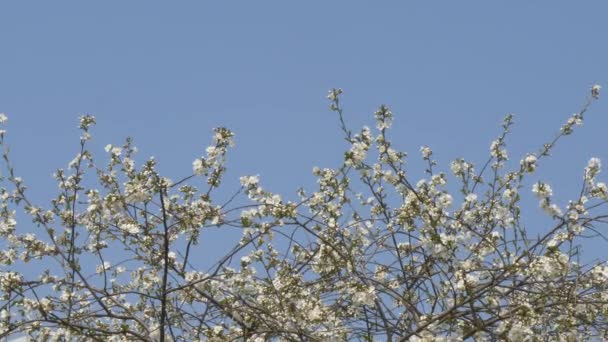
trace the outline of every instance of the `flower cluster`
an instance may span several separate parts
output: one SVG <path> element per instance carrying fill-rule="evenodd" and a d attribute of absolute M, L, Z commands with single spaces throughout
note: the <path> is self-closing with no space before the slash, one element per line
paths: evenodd
<path fill-rule="evenodd" d="M 563 125 L 555 138 L 535 152 L 526 153 L 512 171 L 508 166 L 507 138 L 514 116 L 505 117 L 500 135 L 491 144 L 489 157 L 478 169 L 473 162 L 460 158 L 449 163 L 450 172 L 442 172 L 429 146 L 419 148 L 426 171 L 418 181 L 406 167 L 407 153 L 396 150 L 389 136 L 394 113 L 382 105 L 374 114 L 377 132 L 365 127 L 355 135 L 348 127 L 339 101 L 344 91 L 333 88 L 328 96 L 348 145 L 342 163 L 335 168 L 312 168 L 318 184 L 312 189 L 299 189 L 297 202 L 263 188 L 258 175 L 242 176 L 236 193 L 221 192 L 227 153 L 234 144 L 234 134 L 226 128 L 216 128 L 211 145 L 193 162 L 191 174 L 175 181 L 159 175 L 154 157 L 138 164 L 132 141 L 106 147 L 107 165 L 96 165 L 88 149 L 95 117 L 80 117 L 80 150 L 66 168 L 55 171 L 59 192 L 46 209 L 32 202 L 24 181 L 15 174 L 7 147 L 4 153 L 6 172 L 0 191 L 0 337 L 26 335 L 35 340 L 184 341 L 344 341 L 348 340 L 437 341 L 492 340 L 519 341 L 549 340 L 568 341 L 601 339 L 608 335 L 608 267 L 604 261 L 586 265 L 579 256 L 581 239 L 605 222 L 608 186 L 599 180 L 601 161 L 593 157 L 584 169 L 581 193 L 561 209 L 553 200 L 553 189 L 545 181 L 529 179 L 559 140 L 581 124 L 589 102 Z M 547 215 L 532 234 L 521 208 L 531 188 Z M 205 254 L 216 230 L 234 238 L 218 259 Z M 590 101 L 599 97 L 599 86 L 592 87 Z M 1 131 L 0 142 L 6 148 L 5 131 Z M 1 113 L 0 125 L 8 119 Z"/>

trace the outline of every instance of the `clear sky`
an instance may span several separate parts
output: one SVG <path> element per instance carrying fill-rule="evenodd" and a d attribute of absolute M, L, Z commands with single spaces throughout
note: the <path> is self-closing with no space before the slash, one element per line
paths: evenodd
<path fill-rule="evenodd" d="M 224 186 L 235 190 L 240 174 L 260 174 L 264 188 L 291 195 L 300 185 L 313 185 L 312 166 L 336 167 L 345 147 L 335 116 L 327 108 L 326 91 L 334 86 L 343 88 L 346 117 L 355 129 L 364 124 L 373 125 L 372 114 L 380 104 L 387 104 L 396 116 L 393 134 L 397 147 L 411 153 L 410 166 L 417 171 L 423 168 L 417 153 L 421 144 L 431 146 L 441 167 L 448 171 L 449 161 L 459 156 L 481 163 L 487 155 L 489 143 L 499 134 L 499 124 L 506 113 L 515 113 L 516 125 L 508 145 L 515 162 L 527 152 L 537 151 L 582 104 L 590 86 L 597 83 L 608 87 L 607 1 L 541 1 L 154 1 L 4 1 L 0 3 L 0 110 L 9 116 L 8 135 L 17 170 L 41 202 L 51 196 L 56 186 L 50 176 L 55 168 L 67 165 L 78 149 L 77 117 L 86 112 L 98 117 L 93 150 L 100 155 L 107 143 L 119 144 L 131 135 L 140 149 L 139 160 L 155 155 L 163 172 L 175 179 L 190 173 L 192 161 L 201 154 L 211 138 L 212 127 L 226 126 L 235 131 L 237 144 L 229 158 L 230 172 Z M 555 196 L 563 202 L 577 195 L 584 167 L 589 157 L 600 157 L 607 164 L 608 98 L 594 104 L 583 127 L 557 147 L 554 159 L 541 165 L 539 176 L 553 185 Z M 599 179 L 608 180 L 607 171 Z"/>

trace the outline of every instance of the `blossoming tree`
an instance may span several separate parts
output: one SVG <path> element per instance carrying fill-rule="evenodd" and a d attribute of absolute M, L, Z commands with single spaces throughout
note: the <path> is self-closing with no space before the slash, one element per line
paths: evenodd
<path fill-rule="evenodd" d="M 597 180 L 601 162 L 593 157 L 584 170 L 580 195 L 563 208 L 554 203 L 550 184 L 526 182 L 557 143 L 580 125 L 590 104 L 599 97 L 599 86 L 594 86 L 584 106 L 563 125 L 553 140 L 522 158 L 514 170 L 507 167 L 506 139 L 513 122 L 511 114 L 504 119 L 500 136 L 491 144 L 488 160 L 480 168 L 462 159 L 451 162 L 449 172 L 439 172 L 430 147 L 421 148 L 422 161 L 427 165 L 427 178 L 414 182 L 405 169 L 406 154 L 395 149 L 388 137 L 393 113 L 382 105 L 374 115 L 377 127 L 354 133 L 348 128 L 340 102 L 341 89 L 332 89 L 328 96 L 349 147 L 340 168 L 313 168 L 319 188 L 298 191 L 300 200 L 291 202 L 263 189 L 257 176 L 241 177 L 241 190 L 222 203 L 216 199 L 225 171 L 225 157 L 233 142 L 233 132 L 219 127 L 204 155 L 194 161 L 192 176 L 173 181 L 160 175 L 152 158 L 138 165 L 134 160 L 136 149 L 128 138 L 124 146 L 107 146 L 109 163 L 97 165 L 88 149 L 94 117 L 80 117 L 80 151 L 66 170 L 55 172 L 60 191 L 47 207 L 37 206 L 12 165 L 3 130 L 0 135 L 6 169 L 0 195 L 0 337 L 28 336 L 37 341 L 336 341 L 355 340 L 420 341 L 501 340 L 520 341 L 549 340 L 572 341 L 604 338 L 608 331 L 608 268 L 605 263 L 581 263 L 577 247 L 582 236 L 607 220 L 608 185 Z M 204 255 L 198 244 L 211 227 L 240 230 L 243 237 L 209 268 L 201 269 L 194 256 Z M 536 237 L 529 236 L 521 209 L 522 193 L 532 190 L 551 223 Z M 16 222 L 29 216 L 36 230 L 23 230 Z"/>

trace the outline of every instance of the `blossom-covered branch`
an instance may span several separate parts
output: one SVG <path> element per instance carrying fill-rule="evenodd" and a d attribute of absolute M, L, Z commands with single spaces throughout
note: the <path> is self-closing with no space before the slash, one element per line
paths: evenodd
<path fill-rule="evenodd" d="M 298 201 L 289 201 L 263 188 L 259 176 L 241 176 L 239 190 L 231 195 L 223 189 L 227 155 L 234 144 L 234 134 L 226 128 L 215 129 L 211 145 L 193 162 L 191 174 L 175 181 L 159 174 L 154 157 L 138 164 L 131 138 L 121 145 L 107 145 L 107 164 L 98 165 L 89 149 L 93 116 L 80 117 L 80 151 L 67 167 L 54 173 L 60 191 L 48 206 L 37 205 L 11 161 L 4 128 L 0 133 L 5 168 L 0 197 L 0 337 L 27 335 L 35 340 L 96 341 L 345 341 L 356 340 L 421 341 L 502 340 L 517 341 L 550 340 L 574 341 L 606 338 L 608 331 L 608 267 L 605 262 L 583 263 L 580 247 L 589 231 L 601 237 L 600 226 L 608 221 L 608 185 L 598 179 L 602 161 L 593 157 L 582 171 L 580 195 L 561 208 L 554 199 L 550 183 L 529 180 L 557 143 L 580 127 L 590 106 L 600 95 L 600 86 L 593 86 L 585 104 L 539 150 L 531 150 L 510 170 L 507 141 L 515 119 L 508 114 L 497 139 L 491 143 L 488 158 L 478 169 L 472 161 L 455 159 L 443 173 L 429 146 L 419 149 L 426 171 L 425 178 L 415 180 L 406 167 L 408 154 L 395 148 L 390 137 L 393 114 L 386 105 L 374 112 L 375 128 L 351 129 L 341 105 L 342 89 L 329 91 L 330 109 L 337 114 L 340 128 L 348 145 L 339 168 L 313 167 L 317 187 L 298 191 Z M 214 229 L 237 230 L 241 235 L 219 260 L 200 262 L 207 254 L 198 244 Z M 532 238 L 521 210 L 523 197 L 534 195 L 547 216 L 546 225 Z M 0 124 L 5 125 L 7 117 L 1 114 Z"/>

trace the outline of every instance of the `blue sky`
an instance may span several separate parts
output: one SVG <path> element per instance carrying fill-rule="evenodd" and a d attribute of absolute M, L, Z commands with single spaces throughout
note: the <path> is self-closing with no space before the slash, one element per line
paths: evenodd
<path fill-rule="evenodd" d="M 69 1 L 41 2 L 28 1 L 0 2 L 0 110 L 9 116 L 8 136 L 17 170 L 41 202 L 49 198 L 56 188 L 50 173 L 69 162 L 78 149 L 77 117 L 85 112 L 97 116 L 93 149 L 100 157 L 107 143 L 120 144 L 126 136 L 132 136 L 140 150 L 139 161 L 155 155 L 161 170 L 174 179 L 191 173 L 191 163 L 211 140 L 212 127 L 225 126 L 237 132 L 237 146 L 229 157 L 230 172 L 224 186 L 235 190 L 240 174 L 259 174 L 266 189 L 292 195 L 300 185 L 313 185 L 312 166 L 337 167 L 345 147 L 335 116 L 327 108 L 326 91 L 333 87 L 343 87 L 346 116 L 353 128 L 372 123 L 372 113 L 381 104 L 388 104 L 395 116 L 393 135 L 397 147 L 410 153 L 412 170 L 423 169 L 418 154 L 419 145 L 431 145 L 441 168 L 448 169 L 449 161 L 461 156 L 481 164 L 488 152 L 489 143 L 499 134 L 499 124 L 506 113 L 515 113 L 516 125 L 508 145 L 515 161 L 551 138 L 565 120 L 579 108 L 593 83 L 608 86 L 607 1 L 590 1 L 301 1 L 236 1 L 208 2 L 113 1 L 95 2 Z M 598 101 L 586 117 L 585 125 L 556 149 L 554 158 L 541 166 L 539 176 L 550 183 L 562 203 L 576 196 L 584 166 L 590 157 L 600 157 L 608 164 L 605 132 L 608 122 L 606 99 Z"/>

